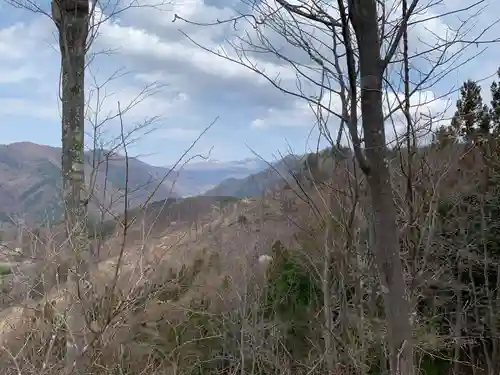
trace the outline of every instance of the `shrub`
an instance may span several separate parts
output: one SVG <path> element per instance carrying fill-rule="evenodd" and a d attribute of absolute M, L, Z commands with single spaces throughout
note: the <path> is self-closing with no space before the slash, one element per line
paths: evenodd
<path fill-rule="evenodd" d="M 0 263 L 0 277 L 8 275 L 12 273 L 12 269 L 11 269 L 10 265 L 4 263 Z"/>
<path fill-rule="evenodd" d="M 318 328 L 315 323 L 315 315 L 319 309 L 323 298 L 321 289 L 306 267 L 306 262 L 300 255 L 285 248 L 278 240 L 273 246 L 273 261 L 267 276 L 267 287 L 264 304 L 264 315 L 267 319 L 276 321 L 282 329 L 288 351 L 299 358 L 308 354 L 313 348 L 309 339 L 320 335 Z"/>

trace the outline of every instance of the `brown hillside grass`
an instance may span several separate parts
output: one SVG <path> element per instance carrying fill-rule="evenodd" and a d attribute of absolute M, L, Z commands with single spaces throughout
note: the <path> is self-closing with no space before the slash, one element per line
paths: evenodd
<path fill-rule="evenodd" d="M 139 244 L 135 237 L 126 248 L 115 293 L 126 304 L 146 298 L 139 314 L 130 314 L 129 309 L 120 313 L 115 319 L 121 323 L 108 328 L 100 341 L 99 350 L 103 350 L 101 359 L 108 358 L 110 366 L 116 359 L 122 345 L 131 345 L 134 340 L 134 331 L 142 327 L 143 322 L 154 321 L 160 317 L 179 315 L 192 301 L 209 298 L 229 311 L 237 306 L 237 296 L 244 283 L 248 282 L 248 275 L 257 273 L 259 256 L 269 251 L 272 243 L 279 239 L 289 244 L 292 232 L 290 225 L 280 215 L 277 202 L 270 201 L 262 205 L 256 199 L 238 203 L 234 203 L 215 214 L 210 212 L 200 219 L 200 224 L 197 230 L 185 224 L 181 228 L 163 235 L 152 236 L 147 243 Z M 43 300 L 11 308 L 3 312 L 2 328 L 0 332 L 0 342 L 8 347 L 10 353 L 19 353 L 19 360 L 34 362 L 43 367 L 43 355 L 36 358 L 34 345 L 50 341 L 55 329 L 47 326 L 46 317 L 45 305 L 53 304 L 54 315 L 61 314 L 66 307 L 60 286 L 52 289 Z M 106 295 L 106 287 L 112 283 L 117 259 L 116 250 L 119 240 L 118 236 L 108 241 L 107 246 L 116 249 L 108 254 L 109 258 L 101 262 L 92 273 L 93 283 L 98 300 Z M 128 356 L 138 356 L 132 363 L 145 363 L 143 349 L 131 352 Z M 226 290 L 224 296 L 220 295 L 221 285 L 230 280 L 231 290 Z M 247 224 L 240 225 L 237 218 L 244 215 L 248 218 Z M 12 365 L 12 356 L 4 353 L 3 360 Z M 206 199 L 202 207 L 212 205 L 213 200 Z M 173 298 L 165 300 L 159 297 L 171 294 Z M 188 271 L 202 264 L 202 270 Z M 186 211 L 199 210 L 190 206 Z M 37 339 L 31 335 L 37 331 Z M 182 275 L 193 271 L 192 275 Z M 159 286 L 161 290 L 153 290 Z"/>
<path fill-rule="evenodd" d="M 282 351 L 283 342 L 289 339 L 277 321 L 271 324 L 264 316 L 260 303 L 269 287 L 259 257 L 266 254 L 276 257 L 271 248 L 278 241 L 301 256 L 303 264 L 317 280 L 321 280 L 328 221 L 333 220 L 331 227 L 333 263 L 331 267 L 335 279 L 345 283 L 332 286 L 332 311 L 342 312 L 344 323 L 354 331 L 343 337 L 346 352 L 339 355 L 339 366 L 358 366 L 359 361 L 365 361 L 369 348 L 380 346 L 385 334 L 385 323 L 376 306 L 360 301 L 358 305 L 345 306 L 342 297 L 347 293 L 344 285 L 355 286 L 375 296 L 378 283 L 369 245 L 370 203 L 365 181 L 350 159 L 329 167 L 328 173 L 316 174 L 312 181 L 273 188 L 265 197 L 220 203 L 212 198 L 193 199 L 163 211 L 161 202 L 141 214 L 129 233 L 116 287 L 110 295 L 121 246 L 121 229 L 104 244 L 103 257 L 92 273 L 94 297 L 87 309 L 93 312 L 89 345 L 84 355 L 91 374 L 145 374 L 149 375 L 211 373 L 219 368 L 239 372 L 251 362 L 256 374 L 273 368 L 287 374 L 322 374 L 324 369 L 318 364 L 323 337 L 315 328 L 323 319 L 321 311 L 308 324 L 311 331 L 308 339 L 316 349 L 309 348 L 307 354 L 302 353 L 300 363 Z M 26 302 L 3 311 L 0 329 L 0 343 L 4 348 L 0 363 L 6 374 L 42 374 L 57 371 L 61 365 L 65 330 L 62 318 L 65 307 L 63 286 L 52 286 L 43 300 Z M 481 178 L 476 151 L 469 152 L 457 146 L 445 151 L 429 148 L 413 157 L 415 223 L 409 223 L 406 210 L 405 157 L 391 160 L 401 231 L 404 235 L 411 226 L 430 227 L 437 203 L 444 198 L 456 200 L 474 191 Z M 423 322 L 415 322 L 415 331 L 421 349 L 430 352 L 447 345 L 446 338 L 439 336 Z M 427 272 L 440 273 L 440 265 L 436 263 Z M 233 354 L 229 360 L 218 350 Z M 114 319 L 107 322 L 111 310 Z M 347 348 L 358 348 L 352 354 Z M 422 294 L 428 286 L 420 286 Z"/>

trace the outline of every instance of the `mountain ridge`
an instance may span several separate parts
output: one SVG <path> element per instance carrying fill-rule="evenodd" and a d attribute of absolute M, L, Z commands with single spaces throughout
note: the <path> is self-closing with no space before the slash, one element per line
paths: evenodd
<path fill-rule="evenodd" d="M 35 225 L 48 221 L 56 220 L 62 214 L 61 197 L 61 148 L 26 141 L 0 145 L 0 225 L 14 225 L 20 221 Z M 243 178 L 263 170 L 265 163 L 259 159 L 246 158 L 240 161 L 226 162 L 211 161 L 189 164 L 178 170 L 150 165 L 138 158 L 130 157 L 128 161 L 129 208 L 134 208 L 148 201 L 156 201 L 166 199 L 170 197 L 175 198 L 199 195 L 215 187 L 227 178 Z M 105 150 L 90 150 L 85 153 L 87 186 L 95 186 L 91 190 L 93 198 L 89 204 L 89 213 L 98 213 L 104 207 L 114 213 L 122 213 L 124 208 L 123 193 L 125 185 L 126 168 L 125 157 L 117 152 L 111 153 Z M 98 164 L 98 168 L 92 166 Z"/>

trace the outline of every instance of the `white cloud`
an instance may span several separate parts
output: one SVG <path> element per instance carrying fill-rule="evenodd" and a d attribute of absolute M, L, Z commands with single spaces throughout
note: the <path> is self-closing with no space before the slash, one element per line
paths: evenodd
<path fill-rule="evenodd" d="M 316 121 L 307 103 L 283 94 L 262 77 L 246 68 L 220 58 L 193 45 L 178 30 L 182 30 L 206 47 L 214 49 L 225 47 L 228 54 L 236 58 L 235 53 L 223 39 L 227 38 L 234 42 L 246 33 L 254 39 L 256 32 L 245 22 L 238 22 L 234 31 L 232 23 L 210 27 L 198 27 L 179 21 L 172 23 L 174 13 L 191 20 L 201 22 L 213 22 L 236 14 L 234 6 L 243 4 L 238 0 L 210 1 L 210 6 L 202 0 L 188 0 L 165 6 L 162 12 L 149 7 L 129 9 L 101 25 L 94 52 L 110 47 L 119 49 L 110 56 L 97 57 L 94 67 L 100 70 L 99 83 L 104 82 L 106 75 L 121 67 L 132 73 L 106 86 L 107 93 L 115 93 L 107 98 L 101 110 L 102 114 L 116 113 L 118 100 L 124 106 L 139 94 L 144 85 L 159 81 L 166 84 L 158 94 L 148 97 L 127 114 L 125 119 L 128 124 L 140 122 L 149 117 L 161 115 L 164 123 L 164 132 L 155 132 L 155 136 L 178 140 L 178 144 L 195 138 L 198 134 L 197 124 L 208 124 L 218 114 L 222 118 L 217 127 L 228 127 L 221 132 L 222 137 L 236 129 L 244 129 L 237 136 L 250 147 L 262 141 L 262 133 L 256 129 L 266 129 L 266 134 L 284 138 L 289 133 L 302 134 L 303 139 Z M 28 21 L 11 24 L 0 30 L 0 84 L 0 97 L 4 104 L 0 110 L 2 114 L 37 117 L 45 121 L 59 121 L 57 90 L 59 59 L 56 46 L 55 27 L 49 19 L 35 15 Z M 414 117 L 422 123 L 429 121 L 419 113 L 430 111 L 434 117 L 446 106 L 447 99 L 434 100 L 424 105 L 425 96 L 432 99 L 486 66 L 486 61 L 481 60 L 474 71 L 466 71 L 456 78 L 445 81 L 418 94 L 412 100 Z M 416 39 L 432 44 L 436 41 L 436 35 L 442 38 L 450 32 L 450 25 L 455 26 L 452 18 L 431 19 L 414 27 L 410 35 L 410 50 L 421 50 L 422 44 Z M 270 54 L 251 54 L 251 58 L 272 77 L 280 75 L 283 86 L 297 92 L 297 82 L 294 69 Z M 266 28 L 263 32 L 284 54 L 308 65 L 312 62 L 303 52 L 286 44 L 284 40 Z M 330 42 L 331 36 L 317 29 L 310 28 L 311 35 L 324 42 Z M 317 95 L 317 86 L 303 79 L 301 89 L 312 95 Z M 416 16 L 415 20 L 430 17 L 446 9 L 437 7 Z M 417 79 L 426 66 L 412 65 L 413 78 Z M 498 51 L 490 54 L 490 64 L 497 64 Z M 401 132 L 403 122 L 400 113 L 394 116 Z M 330 115 L 329 125 L 335 130 L 338 121 Z M 340 104 L 336 98 L 330 106 L 338 112 Z M 317 69 L 308 73 L 310 77 L 317 78 Z M 7 85 L 16 89 L 12 93 L 5 89 Z M 399 81 L 395 74 L 396 87 L 400 90 Z M 390 102 L 395 96 L 389 95 Z M 393 132 L 389 126 L 388 134 Z M 1 10 L 9 12 L 10 8 Z"/>
<path fill-rule="evenodd" d="M 24 25 L 19 23 L 18 23 L 8 27 L 0 30 L 0 54 L 2 57 L 2 59 L 9 60 L 15 60 L 20 59 L 24 56 L 26 51 L 17 47 L 11 42 L 20 35 L 21 35 L 24 30 Z"/>
<path fill-rule="evenodd" d="M 409 36 L 414 39 L 408 42 L 415 49 L 420 50 L 424 44 L 427 46 L 435 44 L 440 39 L 442 41 L 451 39 L 457 32 L 452 30 L 441 15 L 444 11 L 444 2 L 436 3 L 421 2 L 416 8 L 409 21 L 410 27 Z M 402 2 L 399 0 L 391 0 L 386 2 L 386 9 L 391 9 L 387 22 L 387 27 L 388 31 L 392 27 L 400 22 L 402 15 Z M 428 49 L 428 47 L 423 48 Z"/>
<path fill-rule="evenodd" d="M 94 119 L 97 110 L 98 122 L 102 121 L 108 117 L 116 117 L 118 113 L 118 101 L 121 108 L 124 113 L 122 117 L 126 127 L 136 127 L 138 123 L 154 117 L 158 117 L 162 118 L 171 115 L 175 112 L 184 110 L 185 106 L 189 103 L 189 99 L 185 94 L 181 93 L 170 97 L 162 95 L 162 92 L 154 93 L 150 96 L 145 95 L 141 95 L 141 88 L 127 85 L 126 83 L 115 85 L 116 91 L 113 91 L 108 88 L 107 92 L 100 94 L 106 97 L 98 108 L 95 99 L 90 99 L 88 105 L 89 109 L 87 115 Z M 50 96 L 40 97 L 12 98 L 0 98 L 0 114 L 13 116 L 14 115 L 28 116 L 37 119 L 55 121 L 60 120 L 60 102 L 55 94 Z M 118 130 L 118 120 L 106 123 L 106 127 L 111 130 Z M 125 113 L 124 109 L 128 109 Z"/>
<path fill-rule="evenodd" d="M 261 116 L 255 119 L 251 123 L 251 127 L 255 129 L 264 129 L 272 127 L 289 128 L 306 127 L 313 127 L 315 123 L 312 112 L 306 100 L 295 100 L 291 108 L 284 109 L 268 108 L 266 112 Z"/>
<path fill-rule="evenodd" d="M 56 111 L 53 106 L 49 106 L 44 103 L 22 98 L 0 98 L 0 114 L 8 116 L 24 116 L 44 120 L 56 120 L 59 118 Z"/>
<path fill-rule="evenodd" d="M 51 20 L 44 16 L 40 16 L 29 22 L 17 22 L 0 30 L 0 61 L 4 60 L 9 61 L 20 61 L 25 60 L 27 56 L 31 55 L 36 51 L 39 57 L 46 56 L 47 52 L 51 53 L 47 48 L 54 38 L 52 33 L 55 31 L 55 27 Z"/>
<path fill-rule="evenodd" d="M 0 30 L 0 84 L 15 84 L 19 92 L 12 98 L 7 91 L 0 91 L 1 114 L 12 116 L 19 115 L 51 121 L 58 121 L 60 117 L 60 102 L 58 96 L 59 68 L 60 61 L 57 44 L 55 42 L 55 26 L 49 18 L 40 15 L 30 21 L 17 22 Z M 130 110 L 125 114 L 124 119 L 132 124 L 156 116 L 168 116 L 175 110 L 182 111 L 189 102 L 189 96 L 181 91 L 153 86 L 144 92 L 145 84 L 134 82 L 132 75 L 126 75 L 107 83 L 100 91 L 99 118 L 116 115 L 119 101 L 122 109 L 131 106 Z M 115 68 L 112 66 L 108 67 L 104 57 L 90 66 L 97 72 L 97 84 L 102 85 L 112 73 L 107 76 L 101 71 L 103 66 L 112 72 Z M 88 105 L 93 113 L 96 109 L 95 94 L 90 94 L 93 89 L 93 76 L 88 73 L 86 86 Z M 27 84 L 28 79 L 38 81 Z M 96 17 L 101 17 L 97 8 Z M 116 69 L 121 67 L 116 65 Z"/>
<path fill-rule="evenodd" d="M 203 73 L 216 76 L 223 79 L 241 79 L 252 82 L 266 83 L 266 80 L 248 69 L 225 59 L 221 58 L 186 41 L 170 41 L 136 27 L 124 25 L 118 20 L 110 21 L 101 26 L 98 42 L 99 46 L 110 48 L 119 48 L 121 54 L 139 57 L 156 59 L 160 61 L 173 61 L 178 64 L 188 64 Z M 284 79 L 289 78 L 294 79 L 295 75 L 291 69 L 256 59 L 251 62 L 256 64 L 261 70 L 272 76 L 280 75 Z M 207 46 L 217 48 L 217 52 L 236 58 L 230 51 L 212 44 Z"/>
<path fill-rule="evenodd" d="M 24 81 L 28 79 L 39 79 L 41 78 L 38 72 L 30 67 L 27 66 L 13 67 L 7 64 L 0 64 L 0 84 L 11 84 L 20 82 Z"/>
<path fill-rule="evenodd" d="M 89 99 L 88 104 L 90 108 L 90 113 L 94 115 L 98 112 L 99 117 L 103 118 L 115 116 L 119 113 L 118 104 L 123 112 L 123 119 L 131 122 L 135 122 L 155 117 L 162 117 L 171 115 L 173 110 L 178 111 L 183 111 L 189 102 L 189 97 L 184 93 L 169 94 L 167 90 L 160 87 L 153 86 L 147 87 L 134 86 L 122 81 L 103 88 L 103 92 L 100 93 L 102 101 L 100 105 L 97 104 L 97 97 L 95 93 L 88 94 Z M 89 93 L 92 91 L 92 87 L 88 89 Z"/>
<path fill-rule="evenodd" d="M 191 35 L 196 35 L 197 38 L 201 38 L 206 42 L 210 42 L 219 37 L 225 37 L 224 28 L 205 28 L 186 24 L 181 21 L 173 22 L 174 18 L 176 14 L 185 19 L 194 20 L 199 23 L 212 23 L 218 19 L 222 20 L 230 18 L 236 14 L 235 10 L 230 7 L 228 0 L 219 6 L 210 5 L 201 0 L 184 0 L 186 1 L 168 3 L 161 7 L 160 12 L 157 6 L 153 7 L 143 6 L 133 10 L 133 12 L 124 13 L 123 18 L 127 23 L 131 23 L 148 31 L 159 32 L 166 38 L 172 40 L 183 39 L 183 36 L 178 32 L 179 28 Z M 145 3 L 156 2 L 153 0 Z"/>
<path fill-rule="evenodd" d="M 315 114 L 317 110 L 316 106 L 310 107 L 306 100 L 296 100 L 291 108 L 281 110 L 273 108 L 269 108 L 264 115 L 257 118 L 252 121 L 251 128 L 261 130 L 276 128 L 292 128 L 303 127 L 306 132 L 319 123 Z M 411 105 L 410 110 L 414 127 L 417 131 L 417 135 L 422 135 L 431 129 L 435 129 L 445 121 L 444 116 L 448 111 L 450 104 L 449 100 L 437 97 L 432 91 L 422 91 L 412 96 L 410 101 Z M 387 116 L 393 112 L 392 117 L 386 123 L 386 135 L 388 140 L 391 141 L 402 135 L 406 132 L 406 119 L 401 109 L 398 109 L 399 101 L 405 98 L 403 94 L 386 93 L 384 96 L 384 114 Z M 335 115 L 326 113 L 327 111 L 323 110 L 323 120 L 335 138 L 338 131 L 339 119 Z M 328 106 L 334 113 L 340 113 L 341 105 L 340 100 L 338 96 L 332 96 L 331 100 L 323 99 L 323 105 Z M 361 133 L 361 122 L 359 130 Z"/>

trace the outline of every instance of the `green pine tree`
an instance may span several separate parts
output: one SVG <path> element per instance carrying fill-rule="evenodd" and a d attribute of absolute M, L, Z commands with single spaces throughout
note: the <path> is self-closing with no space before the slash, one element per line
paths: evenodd
<path fill-rule="evenodd" d="M 490 114 L 492 132 L 496 135 L 500 135 L 500 84 L 494 80 L 490 87 L 491 94 L 492 96 Z M 497 76 L 498 76 L 500 80 L 500 67 L 497 72 Z"/>
<path fill-rule="evenodd" d="M 471 80 L 467 80 L 460 89 L 460 98 L 456 104 L 457 109 L 452 120 L 451 125 L 459 135 L 463 137 L 468 143 L 480 137 L 490 133 L 490 114 L 487 106 L 482 104 L 481 87 L 475 82 Z"/>
<path fill-rule="evenodd" d="M 434 134 L 434 136 L 433 143 L 436 145 L 441 148 L 445 148 L 449 145 L 454 144 L 457 140 L 456 133 L 452 127 L 450 126 L 446 126 L 442 125 Z"/>

